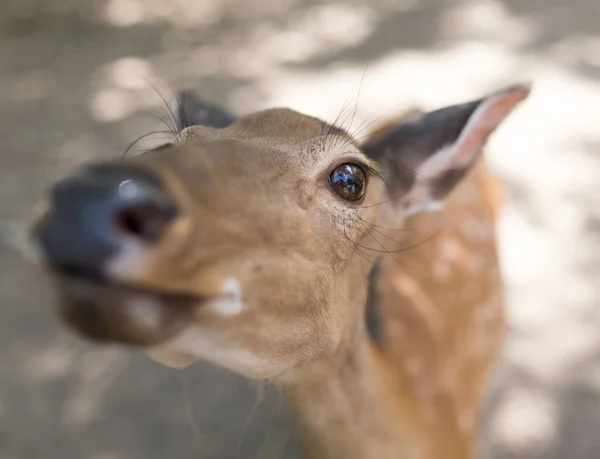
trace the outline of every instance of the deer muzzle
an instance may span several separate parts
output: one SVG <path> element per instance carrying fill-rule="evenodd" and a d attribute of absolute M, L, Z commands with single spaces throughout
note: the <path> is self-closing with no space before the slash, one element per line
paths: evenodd
<path fill-rule="evenodd" d="M 34 238 L 56 284 L 60 313 L 70 326 L 91 339 L 138 346 L 149 346 L 163 342 L 181 331 L 189 323 L 193 308 L 201 300 L 191 294 L 156 291 L 129 284 L 114 276 L 110 269 L 111 263 L 125 252 L 135 250 L 142 253 L 158 243 L 163 234 L 179 215 L 178 207 L 161 181 L 159 176 L 151 171 L 127 164 L 97 164 L 85 167 L 55 185 L 52 192 L 50 210 L 40 221 L 34 231 Z"/>

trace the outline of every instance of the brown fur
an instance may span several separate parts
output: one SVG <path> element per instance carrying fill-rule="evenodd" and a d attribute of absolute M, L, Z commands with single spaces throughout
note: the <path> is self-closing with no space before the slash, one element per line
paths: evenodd
<path fill-rule="evenodd" d="M 481 160 L 477 165 L 447 200 L 441 213 L 416 215 L 406 221 L 402 244 L 393 244 L 398 248 L 416 246 L 411 249 L 385 257 L 379 287 L 383 342 L 379 349 L 369 342 L 362 332 L 335 357 L 311 367 L 308 378 L 299 384 L 284 385 L 295 405 L 314 452 L 310 457 L 389 458 L 465 459 L 476 457 L 477 427 L 481 404 L 491 372 L 503 342 L 504 328 L 503 292 L 496 248 L 494 217 L 498 203 L 489 199 L 486 189 L 496 184 Z"/>
<path fill-rule="evenodd" d="M 164 293 L 185 294 L 197 299 L 186 330 L 148 349 L 152 357 L 166 364 L 179 367 L 204 359 L 251 378 L 271 379 L 287 394 L 302 428 L 307 457 L 323 459 L 420 458 L 465 459 L 475 457 L 475 427 L 486 383 L 500 347 L 504 329 L 501 282 L 494 236 L 495 199 L 484 164 L 479 160 L 445 202 L 444 211 L 403 216 L 410 194 L 391 198 L 382 179 L 386 173 L 346 132 L 289 109 L 273 109 L 252 114 L 221 130 L 193 125 L 181 132 L 177 143 L 126 162 L 159 174 L 182 213 L 156 243 L 114 260 L 108 274 L 119 282 Z M 333 167 L 348 161 L 361 162 L 371 169 L 364 201 L 357 204 L 342 201 L 329 187 L 326 180 Z M 379 345 L 370 338 L 364 321 L 368 274 L 376 259 L 380 259 L 382 274 L 376 278 L 379 302 L 375 305 L 380 323 Z M 481 142 L 526 94 L 524 89 L 507 93 L 499 120 L 482 126 Z M 231 279 L 240 291 L 240 305 L 223 288 Z M 376 131 L 369 141 L 383 140 L 397 122 Z M 226 314 L 216 306 L 224 301 L 240 308 Z"/>

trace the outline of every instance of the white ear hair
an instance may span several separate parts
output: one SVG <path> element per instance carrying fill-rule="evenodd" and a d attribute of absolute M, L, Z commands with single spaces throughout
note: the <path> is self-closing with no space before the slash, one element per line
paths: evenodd
<path fill-rule="evenodd" d="M 517 105 L 529 95 L 531 90 L 531 85 L 527 84 L 508 88 L 484 99 L 471 116 L 449 154 L 449 166 L 452 168 L 465 168 L 472 164 L 475 158 L 489 137 Z"/>
<path fill-rule="evenodd" d="M 439 210 L 443 207 L 441 201 L 466 172 L 475 161 L 490 136 L 519 103 L 529 95 L 531 89 L 531 85 L 521 85 L 506 89 L 483 99 L 468 119 L 458 138 L 453 142 L 446 145 L 431 155 L 417 167 L 415 181 L 405 200 L 406 211 L 409 215 L 425 211 Z"/>

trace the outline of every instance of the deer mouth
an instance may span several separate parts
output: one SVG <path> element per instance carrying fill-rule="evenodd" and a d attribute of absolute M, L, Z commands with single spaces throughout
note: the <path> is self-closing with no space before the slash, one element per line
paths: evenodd
<path fill-rule="evenodd" d="M 195 308 L 203 302 L 202 298 L 186 293 L 166 292 L 129 284 L 113 283 L 97 273 L 68 267 L 51 268 L 51 275 L 57 292 L 59 313 L 66 325 L 88 339 L 101 342 L 121 344 L 138 347 L 148 347 L 160 344 L 172 338 L 189 325 Z"/>

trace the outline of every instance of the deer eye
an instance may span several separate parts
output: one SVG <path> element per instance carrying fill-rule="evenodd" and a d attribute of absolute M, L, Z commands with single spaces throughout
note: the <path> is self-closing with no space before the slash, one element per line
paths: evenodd
<path fill-rule="evenodd" d="M 354 164 L 347 163 L 339 166 L 331 173 L 328 180 L 331 187 L 339 196 L 348 201 L 358 201 L 363 197 L 365 189 L 366 179 L 366 174 L 362 168 Z"/>

